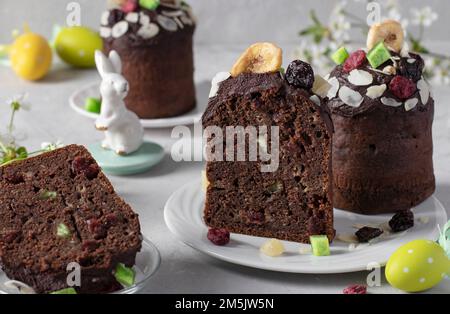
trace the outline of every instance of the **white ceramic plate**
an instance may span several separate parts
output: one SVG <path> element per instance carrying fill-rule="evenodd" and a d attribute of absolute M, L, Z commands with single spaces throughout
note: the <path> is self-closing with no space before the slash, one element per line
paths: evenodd
<path fill-rule="evenodd" d="M 206 108 L 208 99 L 210 84 L 207 82 L 204 82 L 196 84 L 197 104 L 196 108 L 186 114 L 170 118 L 152 119 L 141 119 L 141 122 L 144 128 L 161 128 L 172 127 L 180 125 L 191 125 L 198 121 L 201 117 Z M 84 109 L 85 101 L 87 97 L 93 97 L 100 98 L 99 87 L 99 83 L 91 83 L 91 84 L 74 92 L 69 99 L 70 107 L 79 114 L 92 119 L 97 119 L 98 114 L 89 112 Z"/>
<path fill-rule="evenodd" d="M 407 231 L 382 237 L 375 243 L 357 246 L 356 249 L 350 249 L 349 244 L 336 239 L 331 246 L 331 256 L 321 257 L 316 257 L 308 253 L 300 253 L 300 248 L 307 249 L 309 245 L 284 241 L 286 251 L 282 256 L 273 258 L 261 254 L 258 249 L 268 239 L 236 234 L 232 234 L 230 243 L 225 246 L 216 246 L 206 238 L 207 228 L 203 221 L 204 193 L 201 189 L 200 182 L 196 181 L 181 188 L 170 197 L 165 206 L 164 214 L 166 223 L 171 232 L 179 239 L 188 245 L 204 253 L 225 261 L 251 267 L 281 272 L 322 274 L 329 273 L 342 273 L 366 270 L 370 262 L 385 265 L 390 255 L 401 245 L 413 240 L 422 238 L 435 240 L 438 236 L 438 230 L 437 225 L 443 226 L 447 221 L 446 212 L 441 203 L 433 196 L 413 209 L 416 221 L 415 226 Z M 377 225 L 386 223 L 393 215 L 366 216 L 354 214 L 339 210 L 335 210 L 335 228 L 338 234 L 352 234 L 357 230 L 354 225 L 361 224 Z"/>
<path fill-rule="evenodd" d="M 135 270 L 136 276 L 135 284 L 129 287 L 123 289 L 112 294 L 133 294 L 138 292 L 144 288 L 152 276 L 155 274 L 159 267 L 161 262 L 160 254 L 158 250 L 154 244 L 148 240 L 144 238 L 142 243 L 142 247 L 141 251 L 137 254 L 136 259 L 136 263 L 133 269 Z M 4 284 L 10 280 L 3 271 L 0 270 L 0 294 L 19 294 L 20 292 L 18 289 L 7 286 Z"/>

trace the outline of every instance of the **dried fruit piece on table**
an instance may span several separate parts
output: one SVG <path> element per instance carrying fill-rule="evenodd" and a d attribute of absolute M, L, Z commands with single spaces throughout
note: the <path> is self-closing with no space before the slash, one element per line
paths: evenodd
<path fill-rule="evenodd" d="M 235 77 L 242 73 L 273 73 L 279 71 L 281 67 L 282 63 L 282 50 L 274 44 L 270 43 L 256 43 L 251 46 L 243 53 L 235 64 L 230 72 L 232 77 Z"/>
<path fill-rule="evenodd" d="M 383 42 L 380 42 L 380 43 L 370 50 L 367 55 L 367 59 L 372 67 L 372 68 L 376 69 L 387 61 L 391 59 L 391 55 L 389 51 L 386 47 Z"/>
<path fill-rule="evenodd" d="M 400 232 L 408 229 L 413 227 L 414 225 L 414 215 L 412 211 L 410 210 L 404 210 L 396 213 L 389 222 L 389 225 L 393 232 Z"/>
<path fill-rule="evenodd" d="M 229 243 L 230 239 L 230 233 L 228 230 L 224 229 L 218 229 L 212 228 L 208 230 L 207 238 L 214 244 L 219 246 L 223 246 Z"/>
<path fill-rule="evenodd" d="M 279 256 L 283 254 L 285 250 L 284 246 L 282 242 L 276 239 L 271 239 L 263 244 L 260 249 L 260 251 L 264 254 L 268 256 L 274 257 Z"/>
<path fill-rule="evenodd" d="M 310 236 L 310 241 L 312 249 L 313 255 L 318 256 L 329 256 L 330 254 L 329 238 L 325 235 L 312 235 L 314 236 Z"/>
<path fill-rule="evenodd" d="M 356 231 L 355 235 L 357 236 L 359 242 L 364 243 L 368 242 L 373 239 L 379 237 L 383 232 L 383 230 L 378 228 L 374 228 L 365 226 L 357 231 Z"/>
<path fill-rule="evenodd" d="M 345 47 L 341 47 L 331 56 L 332 60 L 338 65 L 340 65 L 344 63 L 347 59 L 349 56 L 349 54 Z"/>
<path fill-rule="evenodd" d="M 400 99 L 404 100 L 409 98 L 416 92 L 417 88 L 416 84 L 411 80 L 405 77 L 398 75 L 391 80 L 391 81 L 389 85 L 389 89 L 394 95 Z"/>
<path fill-rule="evenodd" d="M 362 66 L 366 61 L 366 53 L 362 50 L 358 50 L 354 52 L 353 52 L 346 60 L 343 66 L 343 70 L 348 73 L 355 69 L 356 69 Z"/>
<path fill-rule="evenodd" d="M 343 290 L 343 294 L 367 294 L 367 287 L 363 285 L 355 284 L 347 287 Z"/>
<path fill-rule="evenodd" d="M 306 89 L 308 90 L 312 88 L 315 80 L 314 72 L 311 66 L 307 63 L 300 60 L 293 60 L 289 65 L 286 72 L 285 78 L 288 83 L 293 86 Z"/>
<path fill-rule="evenodd" d="M 369 50 L 371 49 L 380 43 L 384 42 L 386 46 L 393 50 L 393 51 L 400 52 L 403 47 L 404 43 L 404 31 L 400 23 L 394 20 L 386 20 L 386 21 L 372 25 L 369 31 L 367 41 L 367 47 Z"/>

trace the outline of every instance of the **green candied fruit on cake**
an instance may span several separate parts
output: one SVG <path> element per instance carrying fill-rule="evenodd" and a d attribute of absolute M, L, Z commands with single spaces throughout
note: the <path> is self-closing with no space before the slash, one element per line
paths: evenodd
<path fill-rule="evenodd" d="M 312 248 L 313 255 L 318 256 L 329 256 L 330 254 L 330 247 L 328 237 L 325 235 L 312 235 L 314 236 L 310 236 L 310 241 Z"/>
<path fill-rule="evenodd" d="M 375 69 L 387 61 L 391 58 L 391 55 L 389 51 L 385 45 L 384 42 L 381 42 L 378 44 L 368 52 L 367 57 L 368 60 L 371 66 Z"/>
<path fill-rule="evenodd" d="M 144 8 L 150 10 L 154 10 L 160 5 L 160 1 L 158 0 L 139 0 L 139 5 Z"/>
<path fill-rule="evenodd" d="M 70 230 L 66 224 L 62 223 L 59 223 L 57 227 L 57 235 L 58 237 L 67 238 L 71 236 L 71 234 Z"/>
<path fill-rule="evenodd" d="M 92 113 L 100 113 L 101 109 L 101 101 L 99 98 L 89 97 L 85 99 L 85 110 Z"/>
<path fill-rule="evenodd" d="M 73 288 L 66 288 L 64 289 L 63 289 L 51 292 L 50 294 L 77 294 L 76 290 Z"/>
<path fill-rule="evenodd" d="M 128 287 L 132 286 L 135 282 L 135 271 L 131 268 L 126 267 L 123 263 L 119 263 L 116 267 L 114 274 L 115 277 L 117 281 L 126 287 Z"/>
<path fill-rule="evenodd" d="M 344 63 L 347 59 L 349 56 L 349 54 L 345 47 L 341 47 L 331 56 L 332 60 L 338 65 L 340 65 Z"/>

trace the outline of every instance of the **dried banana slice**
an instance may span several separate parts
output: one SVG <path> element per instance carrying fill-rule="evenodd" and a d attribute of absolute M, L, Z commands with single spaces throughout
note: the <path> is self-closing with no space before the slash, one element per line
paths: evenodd
<path fill-rule="evenodd" d="M 367 47 L 369 50 L 376 46 L 380 42 L 384 41 L 385 45 L 396 52 L 400 52 L 404 44 L 404 31 L 400 23 L 394 20 L 387 20 L 383 22 L 375 24 L 371 27 L 368 34 L 367 43 Z"/>
<path fill-rule="evenodd" d="M 230 72 L 233 78 L 242 73 L 270 73 L 278 71 L 281 67 L 282 63 L 282 50 L 277 46 L 271 43 L 256 43 L 249 47 L 240 57 L 234 65 Z"/>

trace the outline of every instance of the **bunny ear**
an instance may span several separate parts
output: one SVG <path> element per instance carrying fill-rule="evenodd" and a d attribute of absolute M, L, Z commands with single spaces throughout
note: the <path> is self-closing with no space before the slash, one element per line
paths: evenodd
<path fill-rule="evenodd" d="M 115 69 L 115 71 L 117 74 L 121 74 L 122 70 L 122 64 L 121 59 L 118 53 L 114 50 L 112 50 L 109 55 L 109 59 L 111 63 Z"/>
<path fill-rule="evenodd" d="M 95 60 L 98 71 L 101 77 L 104 77 L 107 73 L 111 73 L 111 67 L 112 67 L 108 59 L 100 50 L 96 50 L 95 53 Z"/>

